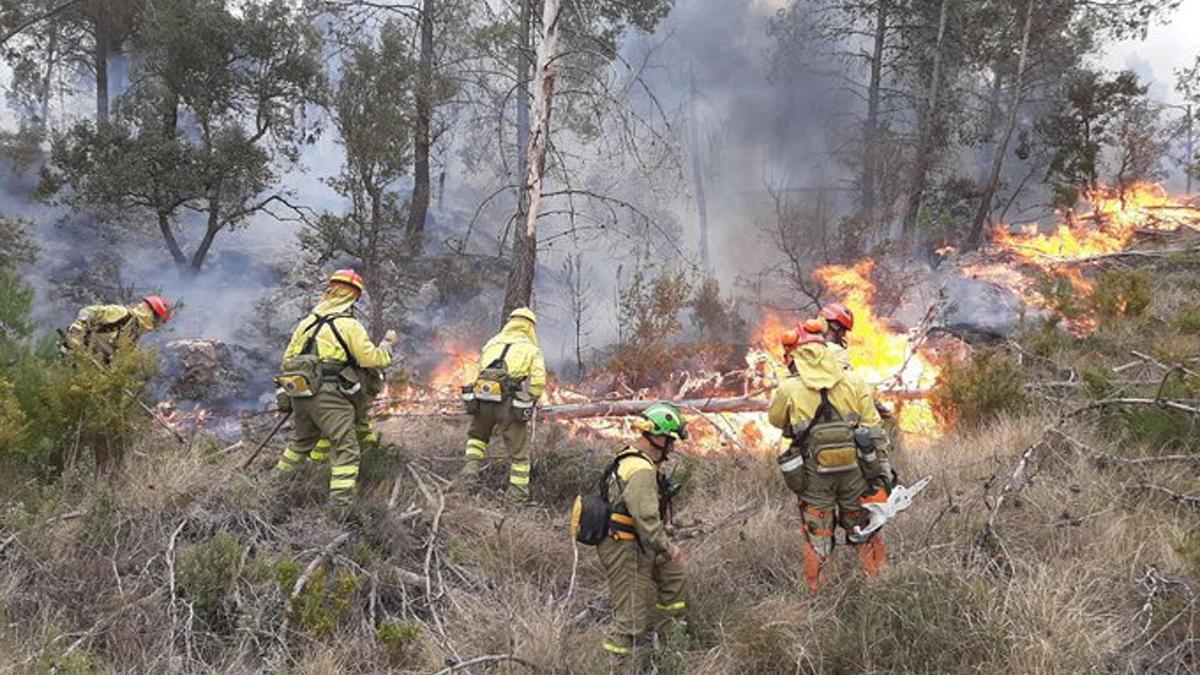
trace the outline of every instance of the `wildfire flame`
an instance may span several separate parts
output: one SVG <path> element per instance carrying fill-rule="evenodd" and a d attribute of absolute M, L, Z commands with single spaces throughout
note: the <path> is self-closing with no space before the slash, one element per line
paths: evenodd
<path fill-rule="evenodd" d="M 848 350 L 851 364 L 855 371 L 869 383 L 884 390 L 884 397 L 887 389 L 925 390 L 933 385 L 940 370 L 933 361 L 917 348 L 917 336 L 897 329 L 886 318 L 878 316 L 874 304 L 876 289 L 872 276 L 876 263 L 874 259 L 866 259 L 852 266 L 829 265 L 817 269 L 814 274 L 828 292 L 854 313 L 854 329 L 848 333 Z M 901 430 L 911 435 L 938 436 L 941 430 L 925 400 L 897 400 L 897 423 Z"/>
<path fill-rule="evenodd" d="M 1103 187 L 1087 195 L 1085 208 L 1080 211 L 1067 211 L 1062 214 L 1062 221 L 1046 234 L 1037 222 L 1014 225 L 1000 225 L 990 233 L 992 249 L 1010 256 L 1035 271 L 1068 282 L 1078 297 L 1089 297 L 1094 287 L 1075 264 L 1092 258 L 1122 252 L 1128 248 L 1139 231 L 1172 232 L 1187 228 L 1200 231 L 1200 209 L 1167 194 L 1162 186 L 1149 183 L 1137 183 L 1123 191 Z M 972 276 L 1014 290 L 1028 305 L 1053 310 L 1053 304 L 1038 286 L 1036 278 L 1011 263 L 988 261 L 964 267 Z M 1097 325 L 1091 316 L 1069 318 L 1067 325 L 1076 335 L 1090 333 Z"/>

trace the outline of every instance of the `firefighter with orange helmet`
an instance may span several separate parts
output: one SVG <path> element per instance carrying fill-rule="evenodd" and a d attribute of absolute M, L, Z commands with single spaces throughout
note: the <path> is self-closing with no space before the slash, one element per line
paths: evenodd
<path fill-rule="evenodd" d="M 70 351 L 86 351 L 98 358 L 107 361 L 121 345 L 137 343 L 143 336 L 165 324 L 172 316 L 172 304 L 160 295 L 150 294 L 133 306 L 105 304 L 87 306 L 80 310 L 75 321 L 64 331 L 60 351 L 65 354 Z"/>
<path fill-rule="evenodd" d="M 387 367 L 392 361 L 391 348 L 396 339 L 395 331 L 389 331 L 378 346 L 372 343 L 364 326 L 353 313 L 353 306 L 365 289 L 362 277 L 353 269 L 342 269 L 333 274 L 319 303 L 295 328 L 283 356 L 281 373 L 275 381 L 284 392 L 294 415 L 294 432 L 292 440 L 275 467 L 278 471 L 289 472 L 311 455 L 321 437 L 329 439 L 332 452 L 330 488 L 331 500 L 337 505 L 349 505 L 356 489 L 361 449 L 355 428 L 356 412 L 354 397 L 362 388 L 360 369 Z"/>
<path fill-rule="evenodd" d="M 768 421 L 792 440 L 792 446 L 778 460 L 789 488 L 799 496 L 804 535 L 803 558 L 806 583 L 814 593 L 819 590 L 822 573 L 834 549 L 836 524 L 848 532 L 870 520 L 863 503 L 886 500 L 894 476 L 887 457 L 888 442 L 869 387 L 840 365 L 821 334 L 804 331 L 792 352 L 793 375 L 781 382 L 768 408 Z M 867 575 L 877 574 L 885 564 L 886 552 L 878 533 L 861 542 L 852 544 Z"/>

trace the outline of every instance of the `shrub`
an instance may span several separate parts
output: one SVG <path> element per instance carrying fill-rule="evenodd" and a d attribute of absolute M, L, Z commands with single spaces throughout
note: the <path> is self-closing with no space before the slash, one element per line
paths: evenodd
<path fill-rule="evenodd" d="M 194 544 L 179 556 L 177 579 L 181 595 L 192 603 L 196 616 L 215 632 L 228 633 L 236 626 L 230 603 L 243 550 L 237 539 L 227 531 L 221 530 L 208 540 Z"/>
<path fill-rule="evenodd" d="M 377 638 L 383 651 L 385 659 L 392 668 L 401 669 L 412 669 L 421 664 L 423 648 L 421 640 L 422 624 L 415 620 L 402 621 L 388 620 L 381 623 L 376 630 Z"/>
<path fill-rule="evenodd" d="M 931 402 L 935 416 L 944 423 L 956 423 L 972 426 L 983 424 L 1004 413 L 1019 412 L 1027 407 L 1028 400 L 1024 387 L 1026 377 L 1004 351 L 986 348 L 977 352 L 965 361 L 944 360 L 941 366 L 941 371 L 931 393 Z"/>
<path fill-rule="evenodd" d="M 1141 316 L 1149 306 L 1154 297 L 1149 274 L 1142 270 L 1124 271 L 1108 271 L 1101 274 L 1089 298 L 1090 307 L 1099 317 L 1110 318 L 1121 316 Z"/>
<path fill-rule="evenodd" d="M 21 446 L 27 430 L 27 419 L 15 396 L 13 384 L 0 377 L 0 455 L 4 455 L 18 450 Z"/>
<path fill-rule="evenodd" d="M 895 569 L 884 582 L 873 582 L 860 576 L 854 577 L 836 604 L 835 620 L 819 623 L 816 644 L 821 645 L 821 660 L 830 672 L 923 672 L 934 673 L 967 672 L 989 662 L 1006 649 L 1003 626 L 994 625 L 987 619 L 987 598 L 982 586 L 965 578 L 958 571 L 942 571 L 919 567 Z M 860 636 L 870 641 L 870 648 L 864 649 Z"/>
<path fill-rule="evenodd" d="M 1197 304 L 1180 311 L 1174 320 L 1174 325 L 1180 332 L 1191 335 L 1195 335 L 1200 334 L 1200 304 Z"/>
<path fill-rule="evenodd" d="M 315 637 L 327 637 L 333 634 L 341 618 L 350 606 L 357 592 L 360 583 L 357 575 L 352 572 L 341 572 L 332 581 L 324 567 L 319 567 L 311 574 L 305 587 L 297 597 L 291 599 L 289 615 L 298 625 Z M 292 585 L 282 588 L 286 596 L 290 597 Z"/>

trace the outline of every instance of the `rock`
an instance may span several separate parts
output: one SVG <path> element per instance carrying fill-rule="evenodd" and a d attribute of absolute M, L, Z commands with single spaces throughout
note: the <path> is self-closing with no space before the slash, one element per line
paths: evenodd
<path fill-rule="evenodd" d="M 954 276 L 950 276 L 945 279 L 944 288 L 946 303 L 939 325 L 948 331 L 964 338 L 998 339 L 1010 336 L 1020 328 L 1023 321 L 1040 312 L 1029 308 L 1016 293 L 1008 289 L 983 281 Z"/>
<path fill-rule="evenodd" d="M 167 395 L 181 400 L 200 402 L 210 406 L 232 406 L 257 397 L 258 391 L 251 391 L 249 386 L 254 380 L 252 369 L 249 365 L 255 358 L 249 351 L 236 345 L 232 346 L 218 340 L 185 339 L 168 342 L 161 351 L 162 378 L 166 383 Z"/>

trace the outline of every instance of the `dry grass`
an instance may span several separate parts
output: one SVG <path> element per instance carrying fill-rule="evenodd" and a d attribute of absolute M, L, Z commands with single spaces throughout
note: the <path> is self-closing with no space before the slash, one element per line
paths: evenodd
<path fill-rule="evenodd" d="M 463 430 L 446 422 L 403 420 L 383 425 L 395 453 L 366 459 L 361 502 L 350 524 L 335 521 L 324 506 L 326 475 L 316 466 L 283 480 L 264 470 L 241 472 L 241 458 L 150 441 L 135 449 L 122 472 L 105 480 L 75 473 L 50 486 L 18 481 L 3 487 L 0 537 L 0 672 L 297 672 L 302 673 L 433 672 L 452 662 L 488 654 L 518 658 L 472 668 L 470 672 L 606 673 L 611 668 L 598 646 L 610 617 L 603 575 L 593 550 L 573 548 L 565 524 L 566 505 L 577 490 L 589 489 L 615 444 L 572 440 L 550 424 L 540 430 L 534 468 L 535 507 L 516 509 L 503 504 L 504 468 L 499 461 L 474 491 L 454 490 L 442 478 L 458 468 Z M 1198 669 L 1196 611 L 1200 578 L 1200 536 L 1195 503 L 1171 495 L 1200 495 L 1200 461 L 1122 462 L 1197 452 L 1190 434 L 1162 444 L 1141 419 L 1102 409 L 1062 420 L 1062 413 L 1091 396 L 1085 387 L 1033 392 L 1033 407 L 904 451 L 894 461 L 907 482 L 931 473 L 935 481 L 900 521 L 886 530 L 891 569 L 878 581 L 863 580 L 851 552 L 839 546 L 832 583 L 816 598 L 802 584 L 798 511 L 770 459 L 749 456 L 682 458 L 679 476 L 687 479 L 678 519 L 711 525 L 736 512 L 741 516 L 685 544 L 693 585 L 692 637 L 640 662 L 644 670 L 665 673 L 789 673 L 914 672 L 967 673 L 1194 672 Z M 1109 326 L 1086 343 L 1059 342 L 1050 353 L 1052 365 L 1028 354 L 1024 366 L 1060 380 L 1076 367 L 1108 369 L 1129 362 L 1131 348 L 1159 349 L 1160 359 L 1195 347 L 1196 336 L 1166 334 L 1147 340 L 1146 327 L 1164 325 L 1163 314 L 1192 300 L 1163 291 L 1137 326 Z M 304 613 L 287 598 L 303 570 L 347 528 L 353 536 L 320 565 L 303 592 Z M 1151 389 L 1162 373 L 1148 366 L 1125 370 L 1111 385 L 1120 396 Z M 1033 460 L 1019 481 L 1011 480 L 1022 454 L 1032 448 Z M 232 572 L 197 575 L 197 559 Z M 396 507 L 387 507 L 399 477 Z"/>

